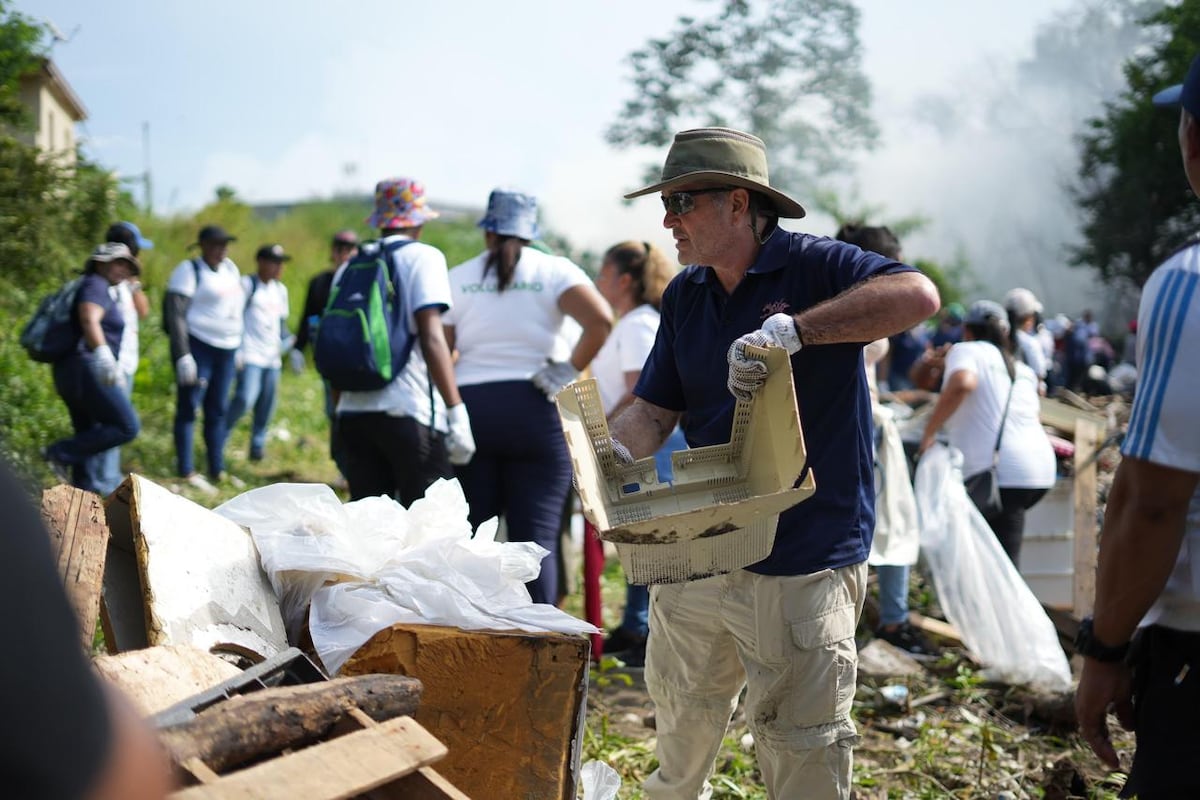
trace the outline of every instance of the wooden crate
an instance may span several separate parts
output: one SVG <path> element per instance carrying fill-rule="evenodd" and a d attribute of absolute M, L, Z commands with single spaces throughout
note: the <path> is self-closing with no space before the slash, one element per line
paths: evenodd
<path fill-rule="evenodd" d="M 379 632 L 349 659 L 339 674 L 391 673 L 420 678 L 425 688 L 415 718 L 450 748 L 447 758 L 439 764 L 439 771 L 462 790 L 475 797 L 529 800 L 574 800 L 586 707 L 587 669 L 590 646 L 586 637 L 519 632 L 466 631 L 449 627 L 396 624 Z"/>

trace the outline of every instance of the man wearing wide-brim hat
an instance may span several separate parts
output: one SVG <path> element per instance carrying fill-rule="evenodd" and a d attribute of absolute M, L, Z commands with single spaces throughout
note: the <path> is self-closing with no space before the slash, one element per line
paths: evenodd
<path fill-rule="evenodd" d="M 690 448 L 721 444 L 730 440 L 735 402 L 752 398 L 765 380 L 765 365 L 747 356 L 746 345 L 785 347 L 789 351 L 816 495 L 780 515 L 773 551 L 765 560 L 733 573 L 653 588 L 645 680 L 656 706 L 659 768 L 643 784 L 650 799 L 708 797 L 707 779 L 742 687 L 747 686 L 746 712 L 770 798 L 849 798 L 853 725 L 850 716 L 857 660 L 854 631 L 863 606 L 874 516 L 871 405 L 862 365 L 863 344 L 904 331 L 936 312 L 940 301 L 933 283 L 914 268 L 833 239 L 779 229 L 777 219 L 804 217 L 804 207 L 770 184 L 763 141 L 749 134 L 719 127 L 677 133 L 658 182 L 627 197 L 659 192 L 683 269 L 664 292 L 660 333 L 634 390 L 635 402 L 612 423 L 612 436 L 636 458 L 652 455 L 680 419 Z"/>

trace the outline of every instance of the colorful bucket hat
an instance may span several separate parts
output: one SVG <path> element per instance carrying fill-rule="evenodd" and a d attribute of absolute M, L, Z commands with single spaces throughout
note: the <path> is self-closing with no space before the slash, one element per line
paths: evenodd
<path fill-rule="evenodd" d="M 504 236 L 511 236 L 528 241 L 536 240 L 539 235 L 537 220 L 537 199 L 531 195 L 512 190 L 497 188 L 490 193 L 485 215 L 478 223 L 479 228 Z"/>
<path fill-rule="evenodd" d="M 425 188 L 423 183 L 410 178 L 389 178 L 377 182 L 375 189 L 375 211 L 366 221 L 370 227 L 381 229 L 417 227 L 430 220 L 437 218 L 440 214 L 426 206 Z"/>

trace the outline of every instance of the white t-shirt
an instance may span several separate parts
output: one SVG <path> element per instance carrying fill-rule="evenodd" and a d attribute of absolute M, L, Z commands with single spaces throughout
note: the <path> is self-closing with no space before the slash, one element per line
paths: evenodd
<path fill-rule="evenodd" d="M 1037 377 L 1027 365 L 1017 361 L 1015 387 L 1009 377 L 1002 354 L 992 343 L 981 341 L 967 341 L 953 345 L 946 356 L 944 381 L 957 371 L 968 371 L 977 375 L 978 383 L 946 423 L 950 443 L 963 453 L 963 476 L 968 477 L 990 468 L 1000 424 L 1011 385 L 1012 396 L 1003 430 L 998 467 L 999 485 L 1003 488 L 1048 488 L 1054 485 L 1056 477 L 1056 461 L 1052 447 L 1040 423 L 1040 404 Z"/>
<path fill-rule="evenodd" d="M 286 286 L 279 280 L 264 282 L 256 276 L 244 276 L 242 280 L 244 290 L 249 300 L 244 311 L 244 333 L 241 348 L 244 363 L 261 368 L 280 368 L 282 364 L 282 331 L 281 322 L 286 323 L 289 312 L 289 300 Z"/>
<path fill-rule="evenodd" d="M 627 392 L 625 373 L 641 371 L 655 341 L 660 320 L 660 313 L 650 305 L 640 305 L 618 320 L 604 344 L 591 363 L 591 371 L 597 382 L 603 409 L 606 416 L 610 414 Z"/>
<path fill-rule="evenodd" d="M 411 417 L 419 423 L 444 432 L 448 430 L 443 399 L 432 383 L 420 345 L 415 312 L 434 306 L 444 311 L 450 307 L 451 299 L 445 256 L 440 250 L 418 241 L 408 244 L 394 252 L 392 256 L 407 312 L 408 323 L 415 340 L 408 360 L 400 375 L 384 388 L 370 391 L 346 391 L 341 394 L 337 409 L 338 413 L 357 412 L 384 412 L 395 417 Z M 344 271 L 344 263 L 335 274 L 332 285 L 337 286 Z M 392 235 L 381 241 L 388 243 L 409 238 L 401 235 Z"/>
<path fill-rule="evenodd" d="M 243 332 L 243 314 L 246 297 L 238 267 L 230 259 L 224 259 L 215 270 L 199 259 L 199 271 L 192 260 L 184 260 L 172 271 L 166 289 L 192 299 L 186 314 L 186 322 L 189 334 L 213 347 L 228 350 L 237 349 L 240 345 Z M 197 287 L 197 272 L 200 279 Z"/>
<path fill-rule="evenodd" d="M 1045 379 L 1048 366 L 1042 344 L 1036 336 L 1023 330 L 1017 330 L 1016 335 L 1019 352 L 1022 360 L 1032 369 L 1039 379 Z"/>
<path fill-rule="evenodd" d="M 118 366 L 131 382 L 137 370 L 139 362 L 139 321 L 136 307 L 133 301 L 133 294 L 128 281 L 123 281 L 115 287 L 116 299 L 124 320 L 124 326 L 118 356 Z"/>
<path fill-rule="evenodd" d="M 1136 394 L 1122 454 L 1164 466 L 1190 472 L 1200 472 L 1200 427 L 1197 423 L 1196 399 L 1200 394 L 1200 348 L 1195 346 L 1200 337 L 1200 246 L 1193 246 L 1174 255 L 1154 272 L 1143 288 L 1138 317 L 1137 357 L 1140 370 Z M 1184 538 L 1176 564 L 1163 591 L 1140 624 L 1159 624 L 1181 630 L 1200 631 L 1200 490 L 1191 499 Z"/>
<path fill-rule="evenodd" d="M 585 272 L 568 259 L 525 247 L 516 265 L 512 282 L 503 292 L 499 292 L 496 271 L 491 269 L 485 279 L 486 252 L 450 270 L 453 306 L 444 316 L 445 323 L 454 327 L 459 358 L 455 368 L 459 386 L 502 381 L 527 380 L 544 366 L 562 336 L 565 316 L 558 306 L 559 296 L 575 286 L 592 284 Z"/>

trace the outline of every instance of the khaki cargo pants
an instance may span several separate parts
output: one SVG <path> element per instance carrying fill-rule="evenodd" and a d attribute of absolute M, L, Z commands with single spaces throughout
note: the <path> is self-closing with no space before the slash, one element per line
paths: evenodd
<path fill-rule="evenodd" d="M 755 739 L 757 756 L 770 799 L 782 800 L 835 798 L 849 800 L 853 748 L 857 735 L 850 714 L 856 683 L 857 655 L 854 634 L 865 596 L 866 563 L 800 576 L 762 576 L 742 570 L 697 581 L 653 587 L 645 677 L 656 711 L 658 769 L 642 785 L 652 800 L 708 800 L 712 790 L 707 781 L 742 687 L 746 686 L 746 717 Z"/>

